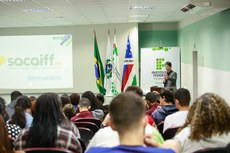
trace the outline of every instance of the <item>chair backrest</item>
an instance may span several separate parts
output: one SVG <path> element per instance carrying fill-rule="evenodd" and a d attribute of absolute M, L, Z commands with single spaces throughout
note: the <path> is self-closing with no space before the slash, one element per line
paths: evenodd
<path fill-rule="evenodd" d="M 65 149 L 61 148 L 28 148 L 23 151 L 26 153 L 70 153 L 72 152 Z"/>
<path fill-rule="evenodd" d="M 174 128 L 170 128 L 165 131 L 162 136 L 163 136 L 164 140 L 170 139 L 174 137 L 177 131 L 180 127 L 176 127 Z"/>
<path fill-rule="evenodd" d="M 163 132 L 164 122 L 160 122 L 157 126 L 157 128 L 159 131 L 162 136 L 163 134 Z"/>
<path fill-rule="evenodd" d="M 91 130 L 95 133 L 99 130 L 99 128 L 95 123 L 89 122 L 74 122 L 75 125 L 79 128 L 79 127 L 83 127 L 87 128 Z"/>
<path fill-rule="evenodd" d="M 196 151 L 193 153 L 230 153 L 230 141 L 226 147 L 211 148 L 207 148 Z"/>
<path fill-rule="evenodd" d="M 86 149 L 86 146 L 84 141 L 80 138 L 77 140 L 79 141 L 82 148 L 82 153 L 84 153 Z"/>
<path fill-rule="evenodd" d="M 227 148 L 208 148 L 206 149 L 199 150 L 195 152 L 193 153 L 228 153 L 230 152 L 225 149 Z"/>
<path fill-rule="evenodd" d="M 80 144 L 82 139 L 83 143 L 84 141 L 85 147 L 86 148 L 89 143 L 89 142 L 92 138 L 94 136 L 94 132 L 87 128 L 83 127 L 78 127 L 79 132 L 81 137 Z"/>
<path fill-rule="evenodd" d="M 99 127 L 101 127 L 101 125 L 102 121 L 98 119 L 94 118 L 81 118 L 74 121 L 75 122 L 90 122 L 95 124 Z"/>

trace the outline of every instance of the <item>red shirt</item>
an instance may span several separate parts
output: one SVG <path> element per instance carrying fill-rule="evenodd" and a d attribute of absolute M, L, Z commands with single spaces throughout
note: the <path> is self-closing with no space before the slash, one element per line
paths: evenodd
<path fill-rule="evenodd" d="M 158 107 L 159 106 L 160 106 L 157 102 L 153 104 L 146 112 L 146 114 L 150 115 L 151 117 L 151 115 Z"/>
<path fill-rule="evenodd" d="M 70 119 L 70 121 L 74 122 L 76 120 L 82 118 L 94 118 L 93 113 L 89 111 L 83 111 L 78 113 L 76 115 Z"/>

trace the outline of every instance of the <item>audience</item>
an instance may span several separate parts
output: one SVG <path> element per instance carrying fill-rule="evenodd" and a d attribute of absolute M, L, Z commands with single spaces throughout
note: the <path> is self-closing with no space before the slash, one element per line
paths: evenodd
<path fill-rule="evenodd" d="M 0 116 L 0 153 L 14 153 L 13 148 L 13 146 L 10 139 L 9 139 L 6 127 L 4 121 L 3 117 L 2 116 L 1 114 Z"/>
<path fill-rule="evenodd" d="M 94 118 L 94 116 L 92 112 L 90 110 L 91 107 L 90 102 L 87 98 L 81 98 L 78 105 L 79 113 L 78 113 L 73 117 L 70 119 L 72 122 L 76 121 L 77 119 L 84 118 Z"/>
<path fill-rule="evenodd" d="M 163 122 L 164 122 L 164 121 L 166 117 L 167 116 L 178 111 L 178 110 L 175 105 L 174 102 L 173 93 L 168 90 L 163 90 L 160 94 L 160 104 L 162 107 L 158 109 L 157 109 L 152 113 L 152 117 L 156 125 L 158 125 Z"/>
<path fill-rule="evenodd" d="M 67 104 L 62 108 L 64 109 L 62 109 L 64 114 L 69 120 L 73 117 L 75 116 L 76 112 L 73 105 L 71 104 Z"/>
<path fill-rule="evenodd" d="M 117 152 L 121 153 L 136 152 L 148 153 L 161 152 L 176 152 L 189 153 L 208 148 L 225 147 L 230 141 L 230 108 L 223 98 L 213 93 L 207 93 L 198 98 L 189 109 L 189 105 L 191 98 L 189 91 L 183 88 L 176 90 L 174 94 L 167 90 L 163 90 L 160 94 L 160 106 L 158 103 L 158 95 L 154 92 L 150 92 L 146 94 L 145 99 L 148 109 L 146 110 L 143 99 L 143 92 L 141 88 L 137 86 L 130 86 L 126 88 L 125 93 L 120 94 L 112 100 L 106 113 L 108 113 L 102 123 L 105 127 L 99 130 L 94 136 L 87 147 L 86 153 L 109 152 Z M 104 97 L 101 93 L 96 96 L 90 91 L 83 92 L 81 100 L 79 94 L 74 93 L 69 96 L 65 94 L 60 97 L 54 93 L 45 93 L 37 98 L 33 96 L 29 97 L 23 95 L 18 91 L 11 92 L 11 103 L 6 106 L 4 99 L 0 97 L 0 153 L 13 153 L 13 146 L 12 142 L 15 141 L 15 153 L 22 153 L 25 148 L 49 148 L 54 147 L 67 149 L 72 152 L 81 153 L 82 149 L 79 141 L 80 135 L 78 130 L 71 121 L 75 121 L 80 118 L 97 118 L 102 120 L 105 114 L 103 106 Z M 176 128 L 180 127 L 178 132 L 173 140 L 164 141 L 161 135 L 155 128 L 150 125 L 155 122 L 156 126 L 164 122 L 163 132 L 171 128 Z M 146 115 L 150 116 L 155 120 L 151 122 Z M 80 112 L 76 114 L 76 109 Z"/>
<path fill-rule="evenodd" d="M 159 106 L 158 102 L 157 101 L 157 97 L 156 93 L 150 92 L 145 95 L 145 100 L 147 104 L 148 108 L 146 112 L 146 114 L 151 115 Z"/>
<path fill-rule="evenodd" d="M 90 109 L 93 114 L 94 117 L 100 119 L 100 120 L 103 119 L 104 115 L 103 106 L 97 99 L 93 92 L 91 91 L 87 91 L 82 94 L 82 98 L 88 98 L 91 104 L 91 109 Z"/>
<path fill-rule="evenodd" d="M 16 100 L 15 111 L 8 123 L 11 124 L 15 124 L 19 126 L 23 129 L 23 128 L 27 128 L 31 127 L 31 126 L 33 119 L 32 115 L 31 114 L 31 105 L 32 105 L 30 100 L 27 96 L 21 95 L 23 96 L 19 96 Z"/>
<path fill-rule="evenodd" d="M 80 95 L 76 93 L 72 93 L 70 96 L 71 104 L 73 105 L 75 110 L 79 109 L 77 107 L 80 99 Z"/>
<path fill-rule="evenodd" d="M 147 123 L 145 116 L 145 109 L 144 104 L 142 98 L 141 98 L 134 93 L 129 92 L 127 93 L 118 95 L 118 96 L 113 99 L 110 105 L 110 109 L 111 125 L 112 129 L 118 131 L 118 132 L 120 143 L 118 146 L 109 148 L 101 147 L 93 147 L 87 151 L 87 153 L 116 152 L 122 153 L 133 152 L 143 152 L 141 153 L 147 152 L 151 153 L 158 152 L 163 152 L 165 153 L 170 152 L 174 152 L 173 150 L 169 149 L 158 148 L 150 147 L 144 147 L 144 128 Z"/>
<path fill-rule="evenodd" d="M 173 128 L 181 127 L 185 122 L 189 109 L 189 104 L 191 99 L 190 94 L 188 90 L 183 88 L 179 88 L 181 89 L 176 90 L 174 94 L 174 98 L 175 104 L 177 108 L 179 111 L 170 115 L 168 115 L 165 119 L 164 123 L 164 127 L 163 132 L 168 129 Z"/>
<path fill-rule="evenodd" d="M 46 148 L 54 147 L 63 148 L 76 153 L 81 153 L 82 149 L 78 140 L 79 136 L 80 137 L 78 129 L 70 122 L 66 119 L 62 111 L 61 100 L 57 94 L 53 93 L 45 93 L 38 97 L 34 114 L 34 118 L 33 123 L 31 128 L 27 129 L 23 129 L 16 142 L 15 149 L 17 153 L 18 153 L 27 148 L 31 148 L 48 147 Z"/>
<path fill-rule="evenodd" d="M 8 116 L 9 114 L 9 120 L 11 118 L 14 113 L 15 109 L 14 108 L 16 107 L 14 107 L 16 104 L 16 100 L 20 95 L 21 97 L 22 93 L 18 91 L 15 91 L 11 92 L 11 102 L 7 105 L 6 109 Z"/>
<path fill-rule="evenodd" d="M 229 125 L 230 117 L 230 108 L 224 99 L 217 95 L 212 93 L 207 93 L 196 99 L 196 100 L 191 107 L 188 113 L 186 121 L 181 130 L 174 138 L 179 141 L 182 147 L 181 150 L 182 153 L 190 153 L 199 150 L 207 148 L 224 147 L 230 142 L 230 123 Z"/>

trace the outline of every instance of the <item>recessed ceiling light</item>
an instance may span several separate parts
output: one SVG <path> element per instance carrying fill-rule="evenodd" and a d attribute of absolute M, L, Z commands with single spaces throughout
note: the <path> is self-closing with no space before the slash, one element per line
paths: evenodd
<path fill-rule="evenodd" d="M 147 15 L 143 15 L 139 14 L 141 15 L 129 15 L 130 18 L 145 18 L 149 16 L 150 15 L 145 14 Z"/>
<path fill-rule="evenodd" d="M 34 8 L 30 9 L 24 10 L 31 13 L 42 13 L 51 12 L 52 10 L 48 8 Z"/>
<path fill-rule="evenodd" d="M 129 9 L 132 10 L 152 10 L 153 9 L 153 5 L 147 6 L 148 5 L 144 6 L 130 6 Z"/>
<path fill-rule="evenodd" d="M 128 22 L 132 22 L 133 24 L 133 22 L 136 23 L 145 22 L 142 20 L 128 20 Z"/>

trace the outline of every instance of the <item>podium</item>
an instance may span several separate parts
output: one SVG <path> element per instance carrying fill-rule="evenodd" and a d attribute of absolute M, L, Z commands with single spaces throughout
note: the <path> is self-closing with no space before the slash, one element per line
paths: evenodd
<path fill-rule="evenodd" d="M 160 93 L 162 89 L 165 89 L 163 87 L 153 86 L 151 87 L 150 88 L 151 93 L 152 91 L 156 91 Z"/>

